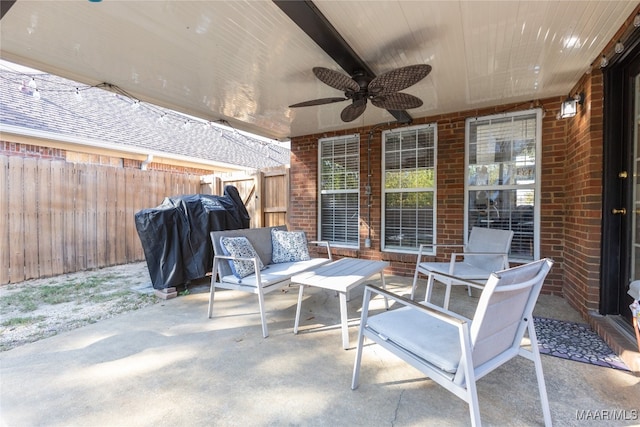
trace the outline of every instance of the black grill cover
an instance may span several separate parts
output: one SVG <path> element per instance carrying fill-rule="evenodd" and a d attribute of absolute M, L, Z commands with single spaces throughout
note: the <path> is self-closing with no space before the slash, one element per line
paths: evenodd
<path fill-rule="evenodd" d="M 190 281 L 204 277 L 212 268 L 213 251 L 209 236 L 209 231 L 218 231 L 249 228 L 250 218 L 236 187 L 226 185 L 223 196 L 199 194 L 168 197 L 157 208 L 143 209 L 135 214 L 136 227 L 144 252 L 152 283 L 155 289 L 163 289 L 185 284 Z"/>

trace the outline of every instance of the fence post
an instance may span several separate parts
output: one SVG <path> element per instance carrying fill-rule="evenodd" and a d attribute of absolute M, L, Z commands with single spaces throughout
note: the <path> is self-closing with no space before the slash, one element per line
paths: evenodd
<path fill-rule="evenodd" d="M 258 171 L 253 174 L 254 187 L 255 189 L 254 198 L 255 214 L 256 220 L 255 227 L 263 227 L 264 221 L 264 190 L 263 192 L 264 184 L 264 174 Z"/>

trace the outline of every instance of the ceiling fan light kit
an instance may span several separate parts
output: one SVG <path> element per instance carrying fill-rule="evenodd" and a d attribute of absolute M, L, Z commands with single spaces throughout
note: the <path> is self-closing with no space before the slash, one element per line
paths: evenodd
<path fill-rule="evenodd" d="M 395 69 L 374 78 L 369 77 L 363 72 L 356 72 L 351 77 L 336 71 L 321 67 L 313 67 L 313 73 L 318 79 L 327 85 L 345 93 L 343 98 L 338 97 L 324 98 L 297 103 L 289 106 L 290 108 L 307 107 L 351 100 L 351 104 L 344 108 L 341 114 L 341 119 L 345 122 L 351 122 L 364 113 L 368 99 L 375 107 L 391 110 L 402 110 L 420 107 L 423 103 L 421 99 L 412 95 L 400 92 L 425 78 L 430 72 L 432 68 L 426 64 L 417 64 Z"/>

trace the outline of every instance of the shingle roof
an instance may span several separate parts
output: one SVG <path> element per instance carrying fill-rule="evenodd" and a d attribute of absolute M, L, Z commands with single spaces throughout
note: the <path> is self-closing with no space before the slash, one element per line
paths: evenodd
<path fill-rule="evenodd" d="M 169 110 L 143 103 L 134 108 L 132 98 L 96 87 L 87 87 L 69 80 L 48 74 L 34 75 L 40 99 L 33 98 L 33 88 L 28 86 L 30 76 L 14 71 L 0 68 L 0 124 L 59 135 L 61 139 L 72 137 L 131 148 L 146 149 L 169 154 L 191 157 L 195 159 L 226 163 L 244 168 L 259 169 L 289 164 L 290 151 L 287 147 L 225 127 L 188 117 Z M 79 88 L 81 99 L 76 98 L 76 88 Z"/>

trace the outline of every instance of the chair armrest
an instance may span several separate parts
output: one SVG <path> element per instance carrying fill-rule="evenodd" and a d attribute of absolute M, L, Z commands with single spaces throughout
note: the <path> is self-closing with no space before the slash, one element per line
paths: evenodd
<path fill-rule="evenodd" d="M 329 242 L 327 241 L 310 241 L 307 243 L 311 244 L 315 244 L 319 246 L 325 246 L 327 249 L 328 259 L 332 261 L 331 247 Z"/>
<path fill-rule="evenodd" d="M 473 257 L 475 256 L 500 255 L 504 257 L 508 257 L 508 254 L 504 252 L 454 252 L 450 254 L 452 259 L 452 260 L 458 257 L 464 257 L 469 256 Z"/>
<path fill-rule="evenodd" d="M 458 277 L 454 275 L 441 272 L 430 272 L 434 277 L 438 277 L 447 279 L 458 283 L 462 285 L 465 285 L 480 289 L 484 289 L 484 285 L 473 281 Z M 490 273 L 493 274 L 495 273 Z"/>
<path fill-rule="evenodd" d="M 457 258 L 461 257 L 465 257 L 469 256 L 469 257 L 493 255 L 500 256 L 503 258 L 502 269 L 509 268 L 508 253 L 504 252 L 465 252 L 461 253 L 451 253 L 451 265 L 453 266 Z"/>
<path fill-rule="evenodd" d="M 365 292 L 378 294 L 386 298 L 394 301 L 404 306 L 409 307 L 446 322 L 455 325 L 460 325 L 471 320 L 456 313 L 427 302 L 421 303 L 416 302 L 373 285 L 365 285 Z M 362 304 L 368 302 L 365 293 L 365 298 Z"/>
<path fill-rule="evenodd" d="M 423 250 L 426 246 L 427 247 L 433 248 L 434 253 L 437 252 L 437 248 L 464 248 L 465 246 L 466 245 L 452 244 L 420 244 L 418 254 L 417 260 L 417 264 L 419 264 L 423 255 Z"/>
<path fill-rule="evenodd" d="M 214 255 L 214 265 L 218 264 L 218 260 L 222 260 L 222 259 L 226 260 L 239 261 L 249 261 L 253 262 L 254 266 L 254 273 L 256 277 L 258 283 L 261 283 L 260 274 L 260 270 L 258 266 L 258 257 L 239 257 L 223 255 Z M 221 276 L 221 272 L 219 270 L 217 275 Z M 222 277 L 219 277 L 220 281 L 222 280 Z"/>

